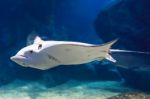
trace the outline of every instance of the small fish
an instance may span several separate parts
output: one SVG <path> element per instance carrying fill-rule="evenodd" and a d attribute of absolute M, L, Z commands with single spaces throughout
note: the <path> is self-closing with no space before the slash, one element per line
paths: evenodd
<path fill-rule="evenodd" d="M 74 65 L 87 63 L 96 60 L 101 60 L 106 59 L 113 62 L 116 62 L 116 60 L 112 58 L 109 54 L 109 50 L 110 48 L 117 40 L 112 41 L 108 43 L 100 45 L 96 45 L 84 43 L 78 42 L 59 41 L 45 41 L 41 39 L 41 38 L 37 36 L 34 41 L 32 45 L 27 46 L 21 49 L 16 55 L 11 57 L 10 59 L 20 65 L 26 67 L 30 67 L 43 70 L 49 69 L 60 65 Z"/>
<path fill-rule="evenodd" d="M 24 67 L 29 67 L 38 69 L 43 70 L 45 70 L 56 67 L 56 66 L 65 65 L 75 65 L 87 63 L 97 60 L 99 61 L 103 60 L 107 60 L 111 62 L 116 64 L 116 66 L 125 67 L 129 68 L 132 67 L 133 62 L 130 62 L 130 66 L 127 61 L 127 57 L 133 55 L 132 53 L 137 53 L 139 54 L 140 52 L 128 51 L 111 49 L 110 50 L 111 46 L 118 40 L 114 40 L 110 42 L 104 44 L 98 45 L 91 44 L 79 42 L 58 41 L 45 41 L 40 38 L 41 37 L 36 36 L 32 45 L 27 46 L 21 49 L 16 55 L 11 57 L 10 59 L 20 65 Z M 117 59 L 117 61 L 109 54 L 112 54 Z M 141 52 L 142 54 L 148 54 L 150 57 L 150 54 L 148 53 Z M 149 60 L 148 63 L 150 63 Z M 122 56 L 125 55 L 124 57 Z"/>

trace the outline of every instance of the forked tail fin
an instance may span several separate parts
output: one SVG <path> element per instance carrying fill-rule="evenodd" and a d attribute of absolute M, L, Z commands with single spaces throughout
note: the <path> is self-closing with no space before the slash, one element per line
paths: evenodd
<path fill-rule="evenodd" d="M 116 39 L 114 40 L 109 42 L 102 45 L 101 46 L 101 50 L 105 51 L 106 53 L 105 59 L 109 60 L 110 61 L 115 63 L 117 61 L 109 54 L 111 46 L 115 43 L 116 43 L 118 39 Z"/>

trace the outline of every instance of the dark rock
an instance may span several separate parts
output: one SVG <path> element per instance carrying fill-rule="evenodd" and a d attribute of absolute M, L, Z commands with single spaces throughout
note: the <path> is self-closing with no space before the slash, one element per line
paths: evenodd
<path fill-rule="evenodd" d="M 98 16 L 95 22 L 95 28 L 99 37 L 101 37 L 105 42 L 110 41 L 114 39 L 119 38 L 119 41 L 113 47 L 113 48 L 130 50 L 141 51 L 145 51 L 150 52 L 150 38 L 149 40 L 150 34 L 150 10 L 149 12 L 150 6 L 150 1 L 148 0 L 120 0 L 120 1 L 113 5 L 104 9 Z M 122 75 L 127 83 L 133 87 L 138 88 L 145 90 L 150 90 L 150 84 L 149 86 L 150 80 L 149 76 L 150 76 L 149 70 L 145 71 L 140 70 L 138 71 L 130 69 L 119 68 L 119 70 Z"/>
<path fill-rule="evenodd" d="M 150 71 L 149 70 L 147 71 L 138 70 L 138 71 L 131 69 L 118 68 L 118 69 L 125 80 L 125 83 L 134 88 L 139 89 L 145 91 L 150 91 L 150 86 L 149 83 L 150 85 L 150 80 L 149 75 L 150 77 Z"/>
<path fill-rule="evenodd" d="M 129 93 L 125 93 L 115 96 L 114 96 L 107 99 L 149 99 L 150 97 L 150 95 L 144 94 L 146 93 L 135 92 L 131 92 Z"/>
<path fill-rule="evenodd" d="M 95 22 L 95 28 L 97 32 L 98 35 L 106 42 L 106 41 L 110 41 L 114 39 L 119 38 L 119 40 L 117 44 L 117 48 L 127 49 L 130 50 L 149 51 L 150 51 L 150 44 L 149 46 L 150 41 L 149 36 L 150 38 L 150 27 L 149 29 L 150 23 L 150 14 L 149 10 L 150 8 L 150 4 L 149 0 L 119 0 L 121 1 L 103 10 L 98 16 Z"/>

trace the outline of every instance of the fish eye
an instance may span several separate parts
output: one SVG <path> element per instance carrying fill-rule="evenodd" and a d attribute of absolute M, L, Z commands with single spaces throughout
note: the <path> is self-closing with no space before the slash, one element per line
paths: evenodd
<path fill-rule="evenodd" d="M 42 45 L 43 44 L 39 44 L 38 49 L 41 49 Z"/>
<path fill-rule="evenodd" d="M 33 50 L 28 51 L 31 53 L 33 53 Z"/>

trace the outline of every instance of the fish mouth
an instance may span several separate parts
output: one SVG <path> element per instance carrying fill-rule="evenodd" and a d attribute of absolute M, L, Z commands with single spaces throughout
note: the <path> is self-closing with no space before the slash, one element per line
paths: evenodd
<path fill-rule="evenodd" d="M 26 60 L 29 58 L 23 55 L 16 55 L 9 58 L 11 59 L 11 60 L 21 65 L 26 64 L 24 63 L 25 61 Z"/>
<path fill-rule="evenodd" d="M 13 61 L 20 60 L 27 59 L 27 57 L 23 55 L 16 55 L 9 58 Z"/>
<path fill-rule="evenodd" d="M 22 66 L 26 66 L 27 64 L 25 62 L 28 57 L 27 57 L 23 55 L 16 55 L 9 58 L 11 59 L 11 60 L 18 64 Z"/>
<path fill-rule="evenodd" d="M 27 57 L 23 55 L 18 55 L 23 58 L 27 58 Z"/>

